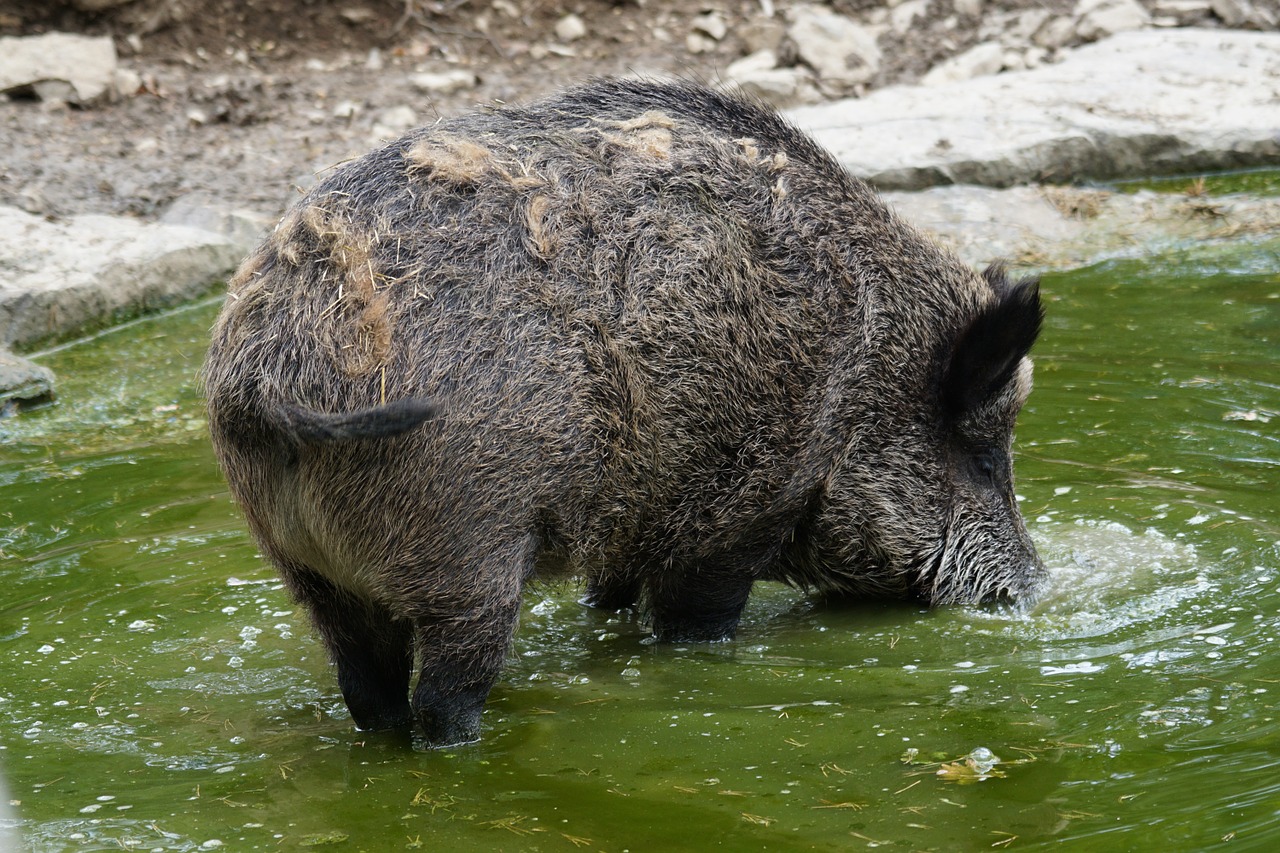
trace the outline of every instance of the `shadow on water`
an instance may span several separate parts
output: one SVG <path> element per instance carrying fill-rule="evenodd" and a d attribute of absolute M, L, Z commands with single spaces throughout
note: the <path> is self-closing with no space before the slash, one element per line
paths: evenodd
<path fill-rule="evenodd" d="M 486 712 L 484 740 L 463 748 L 417 753 L 404 737 L 355 732 L 319 645 L 248 537 L 213 463 L 194 382 L 215 305 L 145 321 L 44 357 L 63 379 L 59 404 L 0 424 L 0 754 L 19 831 L 32 850 L 392 849 L 529 850 L 843 850 L 860 847 L 1036 849 L 1074 840 L 1113 850 L 1201 849 L 1229 838 L 1253 850 L 1280 843 L 1277 614 L 1280 610 L 1280 382 L 1280 285 L 1274 244 L 1220 254 L 1202 250 L 1045 277 L 1049 314 L 1037 357 L 1037 387 L 1019 425 L 1018 488 L 1031 533 L 1054 578 L 1033 610 L 817 604 L 777 585 L 760 585 L 733 643 L 655 646 L 634 613 L 605 614 L 580 606 L 574 586 L 532 589 L 511 660 Z"/>

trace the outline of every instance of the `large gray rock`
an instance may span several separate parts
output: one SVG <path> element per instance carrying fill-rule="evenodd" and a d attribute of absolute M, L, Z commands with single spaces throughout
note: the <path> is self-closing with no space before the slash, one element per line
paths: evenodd
<path fill-rule="evenodd" d="M 796 109 L 788 114 L 799 127 L 810 131 L 851 170 L 883 188 L 915 189 L 938 184 L 961 183 L 1006 186 L 1027 182 L 1151 175 L 1274 164 L 1280 159 L 1280 34 L 1181 29 L 1130 31 L 1073 51 L 1060 64 L 927 87 L 898 86 L 875 91 L 864 98 Z"/>
<path fill-rule="evenodd" d="M 187 227 L 141 223 L 134 220 L 103 216 L 81 216 L 53 222 L 12 208 L 0 207 L 0 348 L 24 348 L 50 339 L 66 337 L 120 318 L 176 305 L 203 294 L 235 268 L 243 254 L 243 246 L 218 234 Z"/>
<path fill-rule="evenodd" d="M 1073 268 L 1112 258 L 1151 256 L 1175 246 L 1206 245 L 1217 242 L 1271 239 L 1272 251 L 1280 247 L 1280 198 L 1231 196 L 1211 197 L 1155 192 L 1121 193 L 1089 188 L 1021 186 L 1008 189 L 955 185 L 914 192 L 888 192 L 882 196 L 899 214 L 957 252 L 962 259 L 978 268 L 999 260 L 1040 268 Z"/>
<path fill-rule="evenodd" d="M 794 45 L 798 57 L 824 80 L 836 85 L 849 86 L 869 82 L 879 69 L 882 57 L 878 44 L 878 31 L 821 7 L 803 5 L 792 8 L 788 13 L 790 25 L 786 33 Z"/>
<path fill-rule="evenodd" d="M 777 67 L 777 56 L 773 50 L 763 49 L 729 64 L 722 75 L 721 85 L 726 88 L 735 88 L 749 96 L 759 98 L 777 107 L 785 107 L 820 101 L 820 95 L 814 83 L 812 72 L 802 66 L 783 68 Z"/>
<path fill-rule="evenodd" d="M 56 32 L 36 36 L 18 37 L 0 37 L 0 93 L 28 89 L 33 90 L 41 100 L 87 104 L 112 95 L 117 60 L 113 42 L 110 37 L 93 37 Z"/>
<path fill-rule="evenodd" d="M 0 348 L 0 417 L 5 417 L 27 407 L 52 400 L 54 375 L 49 369 Z"/>

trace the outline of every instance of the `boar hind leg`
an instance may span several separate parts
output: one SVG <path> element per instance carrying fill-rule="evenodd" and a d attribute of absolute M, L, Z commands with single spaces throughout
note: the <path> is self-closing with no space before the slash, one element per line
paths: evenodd
<path fill-rule="evenodd" d="M 669 642 L 719 641 L 732 639 L 751 590 L 752 580 L 730 572 L 718 572 L 708 569 L 691 569 L 679 576 L 665 579 L 651 588 L 649 604 L 654 634 L 660 641 Z"/>
<path fill-rule="evenodd" d="M 477 741 L 480 736 L 483 705 L 503 666 L 518 620 L 522 573 L 508 564 L 500 575 L 483 571 L 469 576 L 474 586 L 463 594 L 432 600 L 430 609 L 416 620 L 416 643 L 420 667 L 419 678 L 412 699 L 413 714 L 428 747 L 436 748 Z"/>
<path fill-rule="evenodd" d="M 339 685 L 356 727 L 363 730 L 405 729 L 411 721 L 408 691 L 413 662 L 412 625 L 407 621 L 394 619 L 385 607 L 344 593 L 314 572 L 290 573 L 300 597 L 306 605 L 337 669 Z"/>

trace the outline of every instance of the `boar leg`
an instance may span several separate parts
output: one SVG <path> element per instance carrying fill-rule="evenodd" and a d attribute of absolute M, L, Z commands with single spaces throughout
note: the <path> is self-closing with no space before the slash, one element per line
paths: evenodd
<path fill-rule="evenodd" d="M 338 680 L 346 704 L 357 727 L 363 730 L 382 730 L 408 727 L 411 718 L 408 697 L 409 680 L 412 670 L 412 624 L 406 620 L 396 620 L 384 606 L 345 593 L 316 573 L 309 571 L 291 571 L 287 574 L 296 593 L 306 606 L 338 671 Z"/>
<path fill-rule="evenodd" d="M 742 577 L 741 571 L 717 571 L 704 566 L 686 570 L 679 575 L 654 585 L 650 593 L 650 607 L 654 634 L 661 642 L 720 641 L 732 638 L 753 585 L 750 577 Z"/>
<path fill-rule="evenodd" d="M 482 710 L 487 696 L 500 673 L 518 622 L 521 582 L 504 573 L 500 575 L 481 571 L 471 576 L 474 587 L 447 598 L 436 597 L 417 619 L 416 640 L 420 666 L 419 679 L 412 698 L 413 715 L 430 747 L 442 747 L 476 741 L 480 738 Z"/>
<path fill-rule="evenodd" d="M 640 597 L 642 586 L 637 578 L 615 575 L 602 575 L 593 578 L 589 581 L 583 602 L 592 607 L 604 610 L 615 611 L 631 607 L 636 604 Z"/>

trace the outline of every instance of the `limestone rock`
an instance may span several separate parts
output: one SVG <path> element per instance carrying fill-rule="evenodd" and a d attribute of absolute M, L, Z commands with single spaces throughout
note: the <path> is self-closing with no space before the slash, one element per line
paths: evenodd
<path fill-rule="evenodd" d="M 905 0 L 902 3 L 892 8 L 889 13 L 889 22 L 895 33 L 906 34 L 915 23 L 916 19 L 925 14 L 928 4 L 928 0 Z"/>
<path fill-rule="evenodd" d="M 799 127 L 808 130 L 850 170 L 883 188 L 914 189 L 937 184 L 962 183 L 1007 186 L 1026 182 L 1166 174 L 1267 165 L 1280 161 L 1280 110 L 1275 71 L 1280 65 L 1280 34 L 1222 30 L 1148 29 L 1123 33 L 1069 52 L 1060 63 L 927 87 L 898 86 L 875 90 L 863 98 L 792 110 L 790 116 Z"/>
<path fill-rule="evenodd" d="M 706 35 L 718 42 L 724 39 L 728 31 L 728 26 L 723 14 L 717 11 L 712 11 L 695 17 L 692 22 L 693 29 Z"/>
<path fill-rule="evenodd" d="M 1214 14 L 1229 27 L 1250 27 L 1260 29 L 1271 29 L 1277 25 L 1277 18 L 1274 11 L 1252 0 L 1211 0 L 1210 6 Z"/>
<path fill-rule="evenodd" d="M 1069 17 L 1051 17 L 1033 34 L 1031 40 L 1037 46 L 1050 50 L 1061 48 L 1070 44 L 1076 39 L 1076 26 L 1074 20 Z"/>
<path fill-rule="evenodd" d="M 55 377 L 52 371 L 25 358 L 16 355 L 0 347 L 0 417 L 15 414 L 22 409 L 52 400 Z"/>
<path fill-rule="evenodd" d="M 417 125 L 418 121 L 416 114 L 412 108 L 406 105 L 401 105 L 383 110 L 378 114 L 372 129 L 370 139 L 371 143 L 378 144 L 386 140 L 397 138 Z"/>
<path fill-rule="evenodd" d="M 578 40 L 587 35 L 587 28 L 582 18 L 575 14 L 568 14 L 558 20 L 554 28 L 557 39 L 566 43 Z"/>
<path fill-rule="evenodd" d="M 1135 0 L 1080 0 L 1075 9 L 1077 37 L 1085 41 L 1091 41 L 1126 31 L 1139 29 L 1151 25 L 1151 17 L 1144 7 Z"/>
<path fill-rule="evenodd" d="M 1158 18 L 1169 20 L 1178 26 L 1185 26 L 1202 21 L 1212 13 L 1210 0 L 1156 0 L 1151 10 Z"/>
<path fill-rule="evenodd" d="M 252 210 L 231 208 L 213 203 L 204 197 L 194 194 L 181 197 L 172 203 L 159 218 L 159 224 L 194 229 L 218 235 L 232 243 L 241 254 L 247 255 L 275 225 L 277 217 Z"/>
<path fill-rule="evenodd" d="M 56 100 L 85 105 L 113 95 L 117 59 L 113 42 L 110 37 L 93 37 L 54 32 L 36 36 L 16 37 L 0 37 L 0 93 L 32 89 L 41 100 Z"/>
<path fill-rule="evenodd" d="M 879 32 L 826 9 L 810 6 L 800 6 L 789 10 L 790 25 L 787 32 L 799 58 L 817 73 L 819 77 L 834 84 L 850 86 L 870 81 L 879 69 L 882 57 L 877 41 Z"/>
<path fill-rule="evenodd" d="M 0 347 L 28 347 L 49 339 L 70 336 L 124 317 L 176 305 L 202 295 L 237 266 L 244 253 L 241 246 L 215 233 L 187 227 L 146 223 L 119 217 L 88 215 L 53 221 L 0 205 L 0 318 Z"/>
<path fill-rule="evenodd" d="M 805 67 L 777 68 L 777 56 L 772 50 L 760 50 L 731 64 L 725 69 L 724 82 L 729 86 L 779 107 L 793 106 L 814 101 L 820 97 L 810 71 Z"/>

